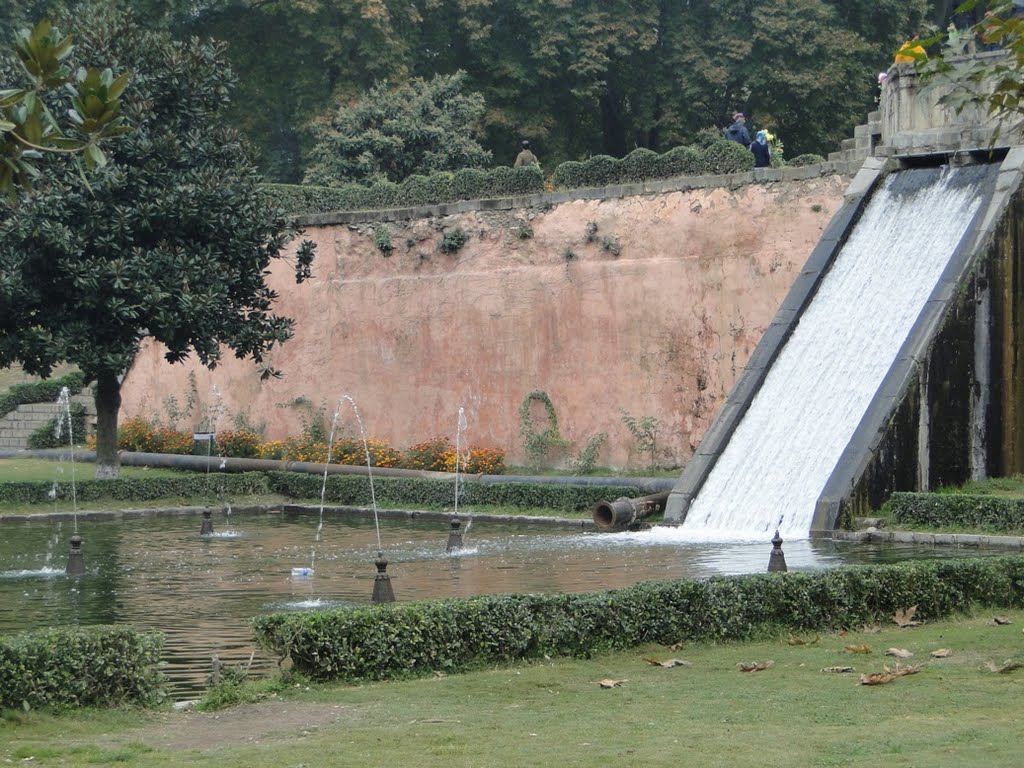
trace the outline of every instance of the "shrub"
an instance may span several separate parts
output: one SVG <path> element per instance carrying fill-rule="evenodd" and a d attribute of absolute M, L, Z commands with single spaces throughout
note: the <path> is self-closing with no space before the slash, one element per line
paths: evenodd
<path fill-rule="evenodd" d="M 484 193 L 487 181 L 487 172 L 474 168 L 466 168 L 458 171 L 454 174 L 451 187 L 453 200 L 472 200 L 480 198 Z"/>
<path fill-rule="evenodd" d="M 629 182 L 638 182 L 648 179 L 657 178 L 660 174 L 660 155 L 652 150 L 644 148 L 637 148 L 621 160 L 619 171 L 620 181 Z"/>
<path fill-rule="evenodd" d="M 794 157 L 785 164 L 791 167 L 801 167 L 821 164 L 825 162 L 825 158 L 817 154 L 804 154 Z"/>
<path fill-rule="evenodd" d="M 753 170 L 754 165 L 754 158 L 749 149 L 729 140 L 722 139 L 715 142 L 703 151 L 703 174 L 726 174 Z"/>
<path fill-rule="evenodd" d="M 27 441 L 27 447 L 31 449 L 66 448 L 69 444 L 68 426 L 64 415 L 52 418 L 48 423 L 31 434 Z M 71 403 L 69 408 L 71 419 L 71 428 L 70 437 L 74 439 L 77 445 L 85 441 L 86 434 L 86 407 L 80 403 Z M 64 420 L 60 435 L 56 434 L 59 420 Z"/>
<path fill-rule="evenodd" d="M 442 253 L 455 253 L 468 241 L 469 235 L 458 226 L 444 232 L 439 248 Z"/>
<path fill-rule="evenodd" d="M 286 445 L 285 441 L 279 440 L 264 442 L 258 447 L 257 457 L 261 459 L 280 460 L 285 458 L 286 449 Z"/>
<path fill-rule="evenodd" d="M 157 633 L 141 633 L 126 627 L 45 629 L 13 636 L 0 636 L 0 708 L 58 707 L 63 706 L 114 706 L 126 704 L 152 705 L 162 700 L 164 679 L 158 668 L 163 636 Z"/>
<path fill-rule="evenodd" d="M 210 495 L 212 488 L 223 488 L 225 494 L 237 496 L 265 495 L 269 493 L 268 478 L 262 473 L 247 472 L 243 473 L 192 473 L 179 476 L 104 480 L 78 479 L 74 485 L 77 502 L 126 501 L 148 501 L 170 497 L 201 498 Z M 39 504 L 51 502 L 50 493 L 55 491 L 57 500 L 70 500 L 72 492 L 71 483 L 58 483 L 55 489 L 53 482 L 14 482 L 0 484 L 0 501 L 18 504 Z"/>
<path fill-rule="evenodd" d="M 535 485 L 519 483 L 471 483 L 464 486 L 465 504 L 490 504 L 502 506 L 549 509 L 564 512 L 581 512 L 589 510 L 599 501 L 622 496 L 632 497 L 642 495 L 636 486 L 595 487 L 565 484 Z M 452 481 L 415 478 L 399 478 L 374 476 L 374 495 L 378 503 L 392 503 L 416 505 L 426 508 L 443 508 L 453 503 Z M 266 476 L 270 491 L 296 499 L 311 499 L 321 497 L 322 476 L 290 472 L 268 472 Z M 329 475 L 325 491 L 325 500 L 336 504 L 367 506 L 371 501 L 369 482 L 365 476 L 343 475 Z"/>
<path fill-rule="evenodd" d="M 588 657 L 595 653 L 652 643 L 703 642 L 745 639 L 764 632 L 835 630 L 888 620 L 896 611 L 916 604 L 919 617 L 929 621 L 977 606 L 1020 607 L 1024 602 L 1024 559 L 1017 557 L 960 560 L 932 560 L 893 565 L 844 567 L 822 571 L 643 583 L 624 589 L 585 594 L 495 595 L 459 600 L 438 600 L 313 612 L 268 614 L 251 620 L 256 642 L 261 647 L 291 659 L 298 671 L 320 679 L 380 679 L 477 668 L 490 664 L 557 656 Z"/>
<path fill-rule="evenodd" d="M 572 189 L 584 186 L 583 177 L 583 163 L 575 161 L 566 161 L 557 166 L 552 176 L 552 184 L 557 189 Z"/>
<path fill-rule="evenodd" d="M 618 183 L 620 179 L 620 161 L 608 155 L 597 155 L 590 158 L 582 164 L 581 170 L 583 186 L 596 187 Z"/>
<path fill-rule="evenodd" d="M 437 437 L 414 445 L 405 452 L 401 466 L 405 468 L 432 471 L 446 471 L 446 454 L 454 452 L 454 447 L 447 437 Z"/>
<path fill-rule="evenodd" d="M 983 495 L 943 494 L 896 492 L 889 498 L 888 506 L 894 522 L 934 528 L 957 527 L 995 531 L 1024 531 L 1024 499 Z"/>
<path fill-rule="evenodd" d="M 657 175 L 664 178 L 683 175 L 698 175 L 702 172 L 703 160 L 700 151 L 691 146 L 681 146 L 672 149 L 660 155 L 657 170 Z"/>
<path fill-rule="evenodd" d="M 67 386 L 71 395 L 78 394 L 84 387 L 84 375 L 80 372 L 76 371 L 55 379 L 14 385 L 7 392 L 0 394 L 0 417 L 4 416 L 13 411 L 21 404 L 55 402 L 59 396 L 62 388 Z"/>
<path fill-rule="evenodd" d="M 261 442 L 259 436 L 248 430 L 236 430 L 234 431 L 223 431 L 216 434 L 215 440 L 218 455 L 230 457 L 247 458 L 254 458 L 259 456 Z"/>
<path fill-rule="evenodd" d="M 394 249 L 390 230 L 385 226 L 380 226 L 375 233 L 374 240 L 375 246 L 386 256 L 390 256 Z"/>

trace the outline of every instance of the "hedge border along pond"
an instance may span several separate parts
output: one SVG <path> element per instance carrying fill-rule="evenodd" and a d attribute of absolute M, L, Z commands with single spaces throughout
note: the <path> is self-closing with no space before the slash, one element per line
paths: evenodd
<path fill-rule="evenodd" d="M 596 593 L 540 595 L 520 594 L 381 605 L 305 613 L 280 613 L 256 617 L 251 622 L 257 645 L 282 657 L 290 657 L 296 669 L 317 679 L 376 680 L 473 669 L 493 664 L 555 656 L 588 657 L 595 653 L 650 643 L 670 644 L 682 641 L 740 640 L 770 631 L 824 631 L 890 620 L 897 610 L 918 605 L 917 617 L 926 620 L 947 616 L 973 605 L 1015 608 L 1024 604 L 1024 557 L 996 557 L 965 560 L 935 560 L 876 566 L 851 566 L 822 571 L 643 583 L 624 589 Z"/>
<path fill-rule="evenodd" d="M 982 495 L 897 492 L 890 497 L 889 508 L 892 519 L 896 523 L 938 527 L 949 526 L 996 531 L 1024 530 L 1024 499 Z"/>
<path fill-rule="evenodd" d="M 144 501 L 183 497 L 211 498 L 215 495 L 234 498 L 275 493 L 294 499 L 320 499 L 323 475 L 292 472 L 246 472 L 239 474 L 229 473 L 193 474 L 180 477 L 163 477 L 108 480 L 79 480 L 74 484 L 78 502 L 101 502 L 105 500 Z M 613 498 L 641 496 L 643 492 L 636 486 L 590 486 L 553 484 L 503 483 L 488 484 L 468 482 L 460 486 L 460 504 L 471 505 L 493 504 L 514 507 L 550 509 L 555 512 L 578 512 L 589 510 L 595 503 Z M 395 478 L 374 476 L 374 496 L 378 504 L 421 504 L 445 507 L 455 502 L 453 481 L 412 478 Z M 369 482 L 365 476 L 329 475 L 323 501 L 334 504 L 368 506 L 372 501 Z M 31 504 L 51 503 L 52 481 L 0 483 L 0 502 Z M 71 498 L 71 482 L 59 482 L 55 498 L 66 500 Z"/>
<path fill-rule="evenodd" d="M 142 633 L 127 627 L 99 627 L 51 629 L 0 637 L 0 708 L 19 708 L 77 706 L 114 706 L 124 704 L 154 705 L 164 699 L 164 677 L 159 668 L 163 637 L 161 633 Z"/>

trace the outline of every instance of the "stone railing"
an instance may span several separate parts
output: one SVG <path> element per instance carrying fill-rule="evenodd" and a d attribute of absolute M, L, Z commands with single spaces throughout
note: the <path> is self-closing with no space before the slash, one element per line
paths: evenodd
<path fill-rule="evenodd" d="M 937 77 L 928 83 L 911 62 L 892 66 L 882 87 L 880 100 L 881 122 L 881 143 L 888 148 L 888 152 L 898 154 L 920 154 L 937 151 L 965 150 L 990 147 L 998 133 L 998 146 L 1020 145 L 1022 137 L 1020 127 L 1000 122 L 988 114 L 984 105 L 969 103 L 960 112 L 943 101 L 959 86 Z M 970 57 L 952 57 L 946 60 L 954 67 L 962 67 L 972 61 L 986 63 L 1007 55 L 1004 51 L 978 53 Z"/>

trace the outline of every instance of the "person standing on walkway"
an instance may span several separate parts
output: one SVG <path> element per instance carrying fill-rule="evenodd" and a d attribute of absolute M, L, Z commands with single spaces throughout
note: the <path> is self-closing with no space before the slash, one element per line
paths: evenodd
<path fill-rule="evenodd" d="M 526 167 L 539 165 L 538 158 L 534 155 L 530 149 L 530 142 L 525 140 L 521 144 L 522 148 L 515 160 L 514 167 Z"/>
<path fill-rule="evenodd" d="M 741 112 L 734 112 L 733 117 L 733 123 L 724 131 L 724 138 L 739 143 L 745 147 L 749 147 L 751 143 L 751 138 L 748 130 L 745 125 L 745 115 Z"/>
<path fill-rule="evenodd" d="M 755 167 L 770 167 L 771 150 L 768 141 L 766 131 L 761 130 L 757 132 L 755 140 L 748 146 L 754 157 Z"/>

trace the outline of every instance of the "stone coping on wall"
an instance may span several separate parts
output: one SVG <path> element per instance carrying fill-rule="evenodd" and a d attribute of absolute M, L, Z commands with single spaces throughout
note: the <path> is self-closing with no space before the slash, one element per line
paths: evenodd
<path fill-rule="evenodd" d="M 1024 549 L 1024 537 L 986 534 L 944 533 L 917 531 L 890 531 L 874 529 L 861 531 L 834 531 L 822 534 L 824 538 L 869 543 L 893 543 L 970 548 L 991 548 Z"/>
<path fill-rule="evenodd" d="M 301 226 L 312 227 L 353 224 L 375 221 L 404 221 L 483 211 L 548 208 L 559 204 L 576 201 L 612 199 L 700 189 L 735 188 L 755 183 L 792 182 L 833 175 L 851 176 L 858 170 L 860 163 L 828 161 L 817 165 L 781 168 L 757 168 L 750 171 L 730 174 L 695 176 L 684 176 L 633 183 L 539 193 L 507 197 L 460 201 L 390 209 L 355 211 L 338 211 L 297 216 L 296 220 Z"/>

